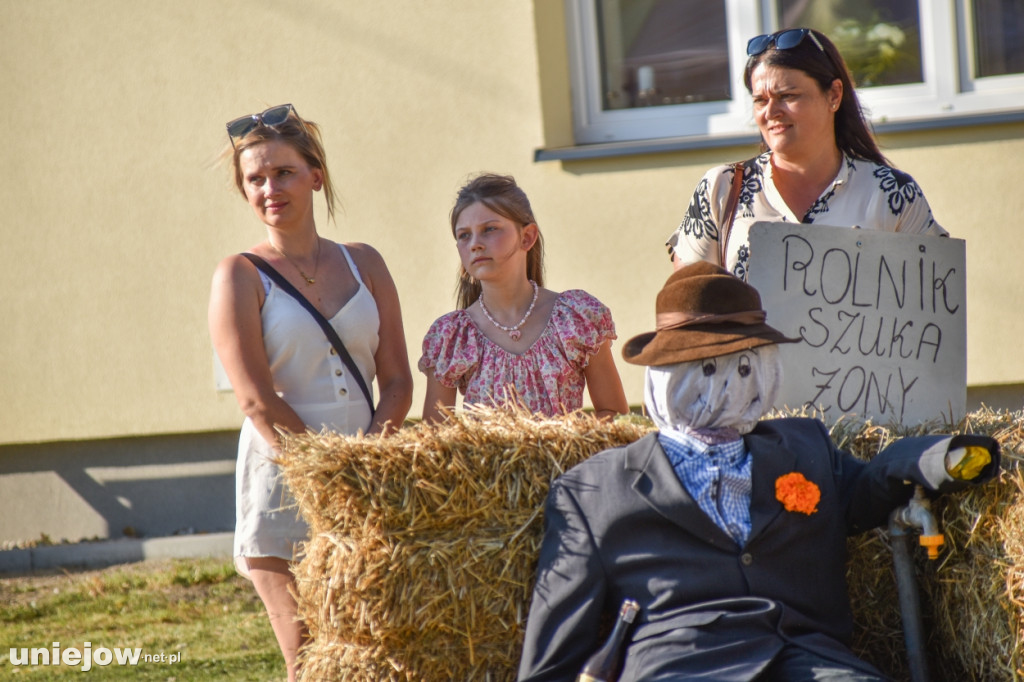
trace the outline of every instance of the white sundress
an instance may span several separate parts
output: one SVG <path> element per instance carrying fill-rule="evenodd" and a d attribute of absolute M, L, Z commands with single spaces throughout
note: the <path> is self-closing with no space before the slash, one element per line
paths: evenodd
<path fill-rule="evenodd" d="M 263 338 L 276 391 L 313 431 L 330 430 L 350 435 L 369 428 L 372 413 L 363 393 L 313 317 L 290 295 L 260 272 L 267 293 L 261 312 Z M 248 578 L 246 557 L 275 557 L 293 560 L 298 544 L 308 538 L 308 526 L 302 518 L 276 464 L 272 462 L 273 450 L 247 417 L 241 429 L 236 470 L 236 521 L 233 553 L 237 570 Z M 374 356 L 378 347 L 380 320 L 375 300 L 363 282 L 347 248 L 339 245 L 360 288 L 329 321 L 339 335 L 371 390 L 375 369 Z"/>

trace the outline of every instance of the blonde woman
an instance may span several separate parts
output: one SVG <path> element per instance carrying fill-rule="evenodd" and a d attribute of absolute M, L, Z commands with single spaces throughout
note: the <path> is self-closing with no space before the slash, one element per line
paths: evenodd
<path fill-rule="evenodd" d="M 229 122 L 228 127 L 235 184 L 265 228 L 267 237 L 244 254 L 231 255 L 220 262 L 214 274 L 209 309 L 209 326 L 213 344 L 245 416 L 240 437 L 236 485 L 235 561 L 240 572 L 251 579 L 265 606 L 287 666 L 289 681 L 297 678 L 296 654 L 306 633 L 291 592 L 294 582 L 290 567 L 298 543 L 306 539 L 307 529 L 272 459 L 278 454 L 280 433 L 328 429 L 348 434 L 378 432 L 401 425 L 411 404 L 412 383 L 397 291 L 380 253 L 364 243 L 338 244 L 318 234 L 314 218 L 314 195 L 323 191 L 331 218 L 336 199 L 317 125 L 300 117 L 289 103 Z M 347 364 L 301 299 L 322 315 L 340 339 L 351 361 Z M 375 380 L 380 397 L 374 402 L 370 388 Z"/>

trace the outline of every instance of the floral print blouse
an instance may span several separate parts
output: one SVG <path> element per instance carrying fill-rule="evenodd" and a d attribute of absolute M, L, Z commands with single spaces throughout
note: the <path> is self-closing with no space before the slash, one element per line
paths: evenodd
<path fill-rule="evenodd" d="M 605 342 L 617 338 L 610 312 L 600 301 L 582 290 L 569 290 L 559 294 L 543 332 L 527 351 L 517 354 L 509 352 L 486 337 L 465 310 L 456 310 L 441 317 L 432 324 L 423 341 L 419 369 L 425 373 L 431 373 L 443 386 L 459 389 L 468 404 L 501 404 L 514 397 L 531 411 L 550 416 L 580 409 L 583 403 L 584 371 L 591 357 Z"/>
<path fill-rule="evenodd" d="M 800 223 L 943 236 L 949 235 L 934 219 L 929 205 L 921 189 L 910 175 L 890 167 L 845 156 L 837 175 L 804 216 L 796 216 L 783 200 L 772 179 L 771 151 L 744 162 L 744 179 L 729 239 L 726 268 L 742 279 L 747 280 L 750 252 L 748 238 L 750 226 L 759 221 Z M 675 252 L 684 263 L 707 260 L 718 264 L 719 221 L 730 190 L 734 171 L 733 165 L 721 165 L 709 170 L 697 186 L 685 217 L 666 243 L 670 253 Z"/>

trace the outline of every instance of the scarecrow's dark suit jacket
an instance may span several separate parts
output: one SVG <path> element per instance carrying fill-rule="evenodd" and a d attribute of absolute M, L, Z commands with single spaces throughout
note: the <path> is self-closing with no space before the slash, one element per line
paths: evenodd
<path fill-rule="evenodd" d="M 990 479 L 999 469 L 998 445 L 990 438 L 975 436 L 930 436 L 901 439 L 866 464 L 836 448 L 820 421 L 794 418 L 762 421 L 744 440 L 752 456 L 751 532 L 746 546 L 740 547 L 701 510 L 678 479 L 654 433 L 628 446 L 601 452 L 560 477 L 552 486 L 545 510 L 545 529 L 519 673 L 520 681 L 572 681 L 589 655 L 600 646 L 602 613 L 616 612 L 623 598 L 636 599 L 642 608 L 631 635 L 620 682 L 678 679 L 752 680 L 788 641 L 839 662 L 870 669 L 847 649 L 853 623 L 845 578 L 846 536 L 886 523 L 890 511 L 905 502 L 914 492 L 910 480 L 942 493 L 965 486 L 946 475 L 943 457 L 951 445 L 980 444 L 993 450 L 993 461 L 977 480 Z M 798 471 L 820 488 L 821 498 L 813 514 L 786 511 L 776 498 L 775 479 Z"/>

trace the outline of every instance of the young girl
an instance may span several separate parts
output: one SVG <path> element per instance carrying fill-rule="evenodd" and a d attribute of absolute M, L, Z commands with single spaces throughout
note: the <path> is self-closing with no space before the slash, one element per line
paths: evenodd
<path fill-rule="evenodd" d="M 585 384 L 597 416 L 606 418 L 629 411 L 610 347 L 616 336 L 610 311 L 596 299 L 580 289 L 556 293 L 543 288 L 543 242 L 528 199 L 512 177 L 483 173 L 461 189 L 449 218 L 461 260 L 457 309 L 434 322 L 425 337 L 419 367 L 428 380 L 423 419 L 437 422 L 456 403 L 456 390 L 463 392 L 465 403 L 520 403 L 533 412 L 553 415 L 580 409 Z"/>

